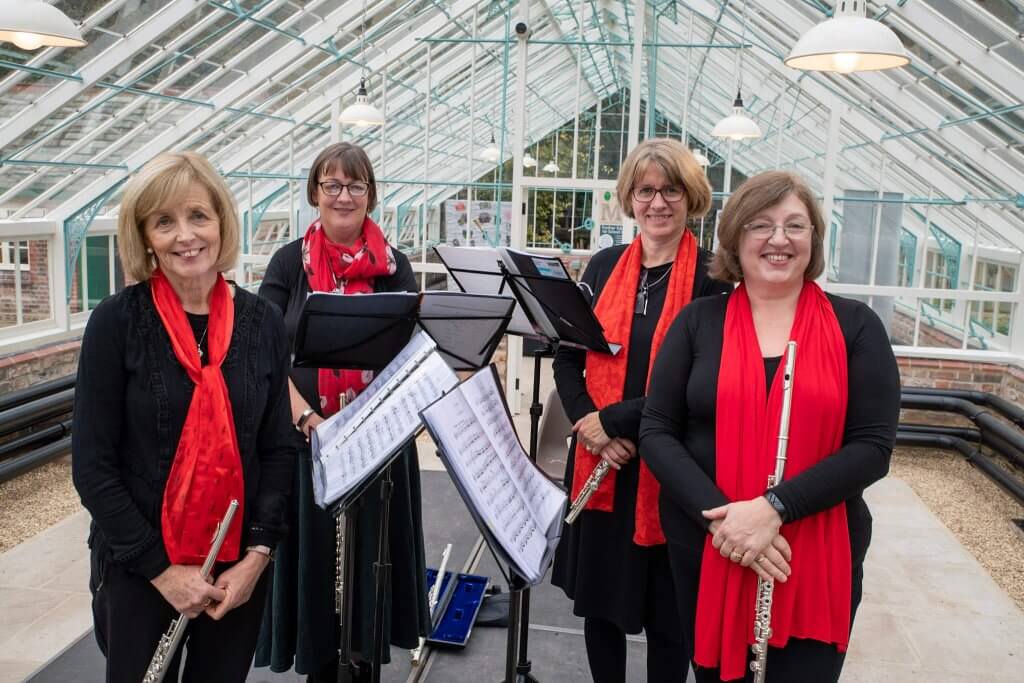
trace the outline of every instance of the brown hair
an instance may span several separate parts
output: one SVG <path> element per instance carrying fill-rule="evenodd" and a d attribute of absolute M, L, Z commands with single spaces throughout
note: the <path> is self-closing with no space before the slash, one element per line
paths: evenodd
<path fill-rule="evenodd" d="M 377 203 L 377 190 L 374 172 L 368 156 L 362 147 L 346 142 L 332 144 L 319 153 L 310 169 L 307 184 L 307 198 L 310 206 L 316 207 L 320 178 L 334 171 L 339 171 L 352 179 L 366 182 L 369 187 L 367 197 L 367 212 L 373 212 Z"/>
<path fill-rule="evenodd" d="M 813 226 L 811 254 L 804 276 L 808 281 L 817 278 L 824 270 L 824 243 L 825 225 L 815 195 L 801 176 L 787 171 L 768 171 L 749 178 L 730 196 L 721 213 L 717 230 L 718 244 L 709 267 L 709 273 L 712 278 L 738 283 L 743 277 L 738 254 L 743 227 L 760 212 L 783 201 L 791 193 L 803 202 Z"/>
<path fill-rule="evenodd" d="M 185 195 L 192 183 L 199 183 L 209 194 L 220 225 L 220 251 L 214 267 L 217 272 L 225 272 L 236 265 L 240 249 L 240 228 L 233 196 L 221 177 L 207 159 L 195 151 L 162 153 L 151 160 L 128 182 L 123 193 L 119 210 L 117 230 L 118 253 L 124 270 L 133 280 L 141 282 L 150 278 L 156 266 L 155 259 L 148 253 L 144 235 L 146 218 L 161 208 L 169 206 Z"/>
<path fill-rule="evenodd" d="M 684 189 L 687 203 L 687 217 L 699 217 L 707 213 L 711 205 L 711 187 L 702 168 L 697 162 L 688 148 L 677 140 L 666 138 L 652 138 L 643 141 L 632 150 L 620 169 L 616 187 L 616 194 L 622 211 L 631 218 L 635 218 L 632 207 L 631 192 L 652 164 L 658 164 L 671 184 L 680 186 Z"/>

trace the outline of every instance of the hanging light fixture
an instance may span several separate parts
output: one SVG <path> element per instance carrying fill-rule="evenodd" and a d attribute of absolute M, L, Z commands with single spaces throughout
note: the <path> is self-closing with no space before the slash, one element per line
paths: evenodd
<path fill-rule="evenodd" d="M 526 168 L 533 168 L 537 166 L 537 161 L 528 151 L 524 153 L 522 164 Z"/>
<path fill-rule="evenodd" d="M 852 72 L 882 70 L 904 66 L 911 61 L 899 38 L 892 29 L 878 21 L 866 17 L 866 0 L 840 0 L 832 17 L 813 27 L 800 38 L 784 62 L 789 67 L 802 70 L 835 72 L 847 74 Z"/>
<path fill-rule="evenodd" d="M 711 131 L 712 137 L 738 140 L 760 138 L 762 133 L 757 123 L 746 114 L 741 92 L 739 89 L 733 104 L 733 113 L 720 120 Z"/>
<path fill-rule="evenodd" d="M 480 155 L 483 160 L 490 162 L 496 162 L 501 155 L 500 150 L 495 141 L 494 135 L 492 130 L 489 144 L 481 151 Z"/>
<path fill-rule="evenodd" d="M 710 166 L 710 160 L 705 153 L 698 149 L 695 148 L 690 150 L 691 153 L 696 161 L 700 166 L 705 168 Z"/>
<path fill-rule="evenodd" d="M 742 97 L 743 52 L 747 25 L 747 3 L 744 1 L 743 12 L 743 29 L 740 48 L 737 57 L 737 75 L 738 83 L 737 95 L 733 104 L 733 113 L 720 120 L 711 131 L 712 137 L 729 139 L 735 141 L 761 137 L 762 133 L 758 125 L 746 114 Z"/>
<path fill-rule="evenodd" d="M 369 102 L 366 86 L 365 46 L 366 5 L 364 0 L 363 5 L 360 44 L 360 62 L 362 63 L 363 73 L 360 79 L 360 86 L 357 92 L 355 103 L 350 105 L 343 110 L 339 116 L 339 122 L 353 126 L 366 127 L 383 125 L 385 118 L 383 113 Z"/>
<path fill-rule="evenodd" d="M 560 170 L 558 165 L 556 164 L 554 160 L 550 160 L 543 168 L 544 172 L 552 173 L 556 173 Z"/>
<path fill-rule="evenodd" d="M 23 50 L 34 50 L 44 46 L 67 47 L 82 47 L 87 44 L 74 22 L 56 7 L 40 0 L 0 0 L 0 41 L 9 41 Z"/>

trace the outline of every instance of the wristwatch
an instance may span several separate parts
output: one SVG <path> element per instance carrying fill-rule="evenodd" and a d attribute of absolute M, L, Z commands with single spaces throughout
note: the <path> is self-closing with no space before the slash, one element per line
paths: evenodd
<path fill-rule="evenodd" d="M 296 422 L 295 425 L 296 430 L 302 433 L 305 425 L 311 416 L 314 414 L 315 410 L 311 407 L 307 407 L 302 413 Z"/>
<path fill-rule="evenodd" d="M 777 512 L 784 523 L 787 521 L 787 511 L 784 504 L 775 493 L 771 491 L 767 491 L 764 495 L 765 498 L 776 512 Z"/>
<path fill-rule="evenodd" d="M 274 551 L 269 547 L 265 545 L 253 545 L 245 548 L 246 553 L 253 552 L 261 554 L 266 556 L 268 560 L 273 561 L 274 557 Z"/>

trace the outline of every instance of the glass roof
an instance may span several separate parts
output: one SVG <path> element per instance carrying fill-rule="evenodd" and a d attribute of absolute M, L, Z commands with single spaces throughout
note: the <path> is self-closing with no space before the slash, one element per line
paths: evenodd
<path fill-rule="evenodd" d="M 526 175 L 548 177 L 539 169 L 558 152 L 558 179 L 572 176 L 572 131 L 583 141 L 626 129 L 638 8 L 643 7 L 645 32 L 639 93 L 644 122 L 639 135 L 685 134 L 721 164 L 728 148 L 709 131 L 729 111 L 738 88 L 765 136 L 733 147 L 733 166 L 744 174 L 775 167 L 794 168 L 819 185 L 826 174 L 830 111 L 840 108 L 835 194 L 854 189 L 900 192 L 906 201 L 943 202 L 949 232 L 966 242 L 977 229 L 984 243 L 1024 249 L 1024 43 L 1024 9 L 1012 0 L 923 0 L 868 4 L 868 13 L 896 31 L 911 55 L 911 64 L 891 71 L 850 75 L 806 73 L 786 68 L 781 60 L 804 32 L 831 14 L 833 3 L 816 0 L 529 0 L 527 5 L 508 0 L 59 0 L 53 3 L 80 25 L 87 48 L 28 51 L 0 44 L 0 219 L 42 218 L 62 222 L 114 188 L 100 214 L 115 212 L 118 182 L 162 150 L 186 148 L 201 150 L 229 177 L 238 196 L 261 201 L 307 168 L 314 155 L 332 139 L 340 99 L 350 103 L 363 74 L 373 101 L 387 110 L 385 129 L 343 134 L 367 146 L 391 202 L 435 202 L 486 176 L 508 184 L 519 80 L 524 82 L 525 145 L 541 162 Z M 523 71 L 513 26 L 528 14 L 530 41 Z M 503 151 L 502 165 L 478 158 L 492 134 Z M 577 177 L 612 178 L 615 171 L 591 165 L 577 164 Z M 601 161 L 610 153 L 602 136 Z"/>

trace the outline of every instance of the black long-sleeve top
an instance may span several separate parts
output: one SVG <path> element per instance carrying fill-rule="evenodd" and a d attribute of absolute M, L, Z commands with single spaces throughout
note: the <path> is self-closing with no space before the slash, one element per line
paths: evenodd
<path fill-rule="evenodd" d="M 702 548 L 707 524 L 700 512 L 729 502 L 715 484 L 715 420 L 718 377 L 728 296 L 696 300 L 684 309 L 668 332 L 656 362 L 640 428 L 640 452 L 661 484 L 662 522 L 668 541 L 695 548 Z M 796 520 L 846 501 L 853 563 L 858 566 L 863 560 L 870 539 L 871 517 L 862 496 L 863 489 L 887 474 L 899 416 L 900 390 L 898 369 L 885 328 L 872 310 L 861 302 L 829 295 L 847 348 L 849 397 L 841 448 L 815 465 L 773 487 L 785 506 L 788 520 Z M 779 363 L 777 359 L 766 359 L 766 373 L 769 386 Z"/>
<path fill-rule="evenodd" d="M 269 263 L 259 290 L 259 296 L 273 303 L 283 314 L 288 340 L 294 339 L 298 322 L 305 300 L 311 291 L 306 273 L 303 268 L 301 254 L 302 238 L 291 242 L 277 251 Z M 374 292 L 419 292 L 418 282 L 407 257 L 397 249 L 393 249 L 396 265 L 396 272 L 389 276 L 374 279 Z M 313 408 L 319 410 L 320 406 L 318 391 L 318 370 L 314 368 L 290 368 L 290 377 L 305 401 Z"/>
<path fill-rule="evenodd" d="M 76 385 L 72 435 L 73 479 L 83 503 L 93 517 L 89 546 L 149 580 L 170 566 L 161 535 L 161 509 L 164 491 L 195 386 L 174 354 L 170 340 L 154 306 L 148 283 L 139 283 L 105 299 L 91 314 L 82 342 Z M 296 454 L 287 389 L 288 350 L 281 316 L 271 305 L 237 287 L 234 298 L 234 330 L 222 369 L 232 408 L 245 485 L 242 544 L 274 547 L 287 530 L 287 506 Z M 188 315 L 196 339 L 200 341 L 209 316 Z"/>
<path fill-rule="evenodd" d="M 647 377 L 653 339 L 667 290 L 667 280 L 649 291 L 648 315 L 634 317 L 631 333 L 623 400 L 600 409 L 599 416 L 604 430 L 611 438 L 620 437 L 638 443 L 640 419 L 647 387 Z M 553 369 L 555 384 L 569 420 L 574 423 L 597 408 L 587 391 L 585 377 L 586 351 L 560 346 L 553 362 Z M 593 293 L 593 302 L 597 301 L 604 286 L 628 245 L 618 245 L 595 252 L 582 278 Z M 707 275 L 708 252 L 700 248 L 697 257 L 691 299 L 722 294 L 732 290 L 731 284 L 711 279 Z M 664 275 L 669 278 L 668 263 L 649 269 L 648 282 L 652 282 Z"/>

